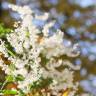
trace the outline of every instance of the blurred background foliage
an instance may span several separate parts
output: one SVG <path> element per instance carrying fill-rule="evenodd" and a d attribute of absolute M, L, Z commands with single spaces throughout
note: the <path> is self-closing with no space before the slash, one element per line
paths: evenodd
<path fill-rule="evenodd" d="M 80 71 L 76 72 L 75 81 L 79 80 L 81 85 L 79 89 L 79 93 L 85 92 L 89 92 L 96 96 L 96 0 L 0 0 L 0 20 L 1 24 L 3 22 L 5 26 L 5 28 L 13 28 L 14 21 L 18 20 L 19 19 L 19 15 L 17 13 L 13 12 L 9 9 L 8 8 L 8 4 L 11 3 L 19 5 L 27 5 L 29 6 L 38 13 L 41 11 L 46 12 L 50 12 L 51 14 L 51 18 L 56 20 L 56 24 L 55 26 L 56 28 L 60 28 L 63 32 L 64 31 L 66 39 L 65 42 L 66 45 L 68 42 L 68 40 L 70 40 L 74 43 L 79 43 L 80 50 L 81 52 L 80 56 L 77 57 L 73 59 L 71 58 L 69 58 L 71 62 L 72 62 L 77 65 L 81 65 L 81 67 Z M 0 24 L 0 37 L 2 36 L 1 29 L 3 28 Z M 0 72 L 0 80 L 1 78 L 2 72 L 1 74 Z M 37 23 L 41 24 L 40 22 L 36 21 Z M 5 29 L 8 30 L 10 29 Z M 65 58 L 67 58 L 66 56 Z"/>

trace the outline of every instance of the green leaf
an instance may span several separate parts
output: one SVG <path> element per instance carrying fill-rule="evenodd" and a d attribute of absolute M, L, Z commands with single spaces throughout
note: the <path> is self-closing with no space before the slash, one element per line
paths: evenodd
<path fill-rule="evenodd" d="M 11 75 L 10 75 L 6 76 L 7 83 L 8 82 L 13 82 L 14 81 L 14 77 Z"/>
<path fill-rule="evenodd" d="M 9 55 L 13 56 L 11 57 L 16 57 L 16 53 L 14 49 L 11 44 L 7 41 L 6 40 L 5 45 L 6 47 Z"/>
<path fill-rule="evenodd" d="M 15 57 L 15 54 L 11 51 L 13 50 L 8 50 L 8 52 L 11 56 Z"/>
<path fill-rule="evenodd" d="M 0 93 L 6 95 L 15 95 L 19 92 L 16 90 L 0 90 Z"/>
<path fill-rule="evenodd" d="M 2 24 L 0 24 L 0 37 L 5 37 L 6 35 L 7 34 L 11 32 L 11 29 L 7 28 L 4 28 L 6 27 Z"/>
<path fill-rule="evenodd" d="M 19 96 L 26 96 L 22 90 L 19 90 L 18 95 Z"/>
<path fill-rule="evenodd" d="M 22 75 L 18 75 L 16 78 L 17 81 L 23 81 L 25 79 Z"/>
<path fill-rule="evenodd" d="M 30 89 L 39 89 L 44 88 L 50 85 L 53 81 L 51 78 L 46 78 L 48 79 L 41 78 L 41 80 L 39 80 L 33 83 L 30 87 Z"/>

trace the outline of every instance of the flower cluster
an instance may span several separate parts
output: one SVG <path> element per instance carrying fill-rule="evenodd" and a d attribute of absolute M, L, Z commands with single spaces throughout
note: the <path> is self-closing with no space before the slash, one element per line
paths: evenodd
<path fill-rule="evenodd" d="M 10 5 L 10 9 L 11 7 L 13 11 L 17 11 L 20 15 L 21 19 L 19 22 L 16 22 L 14 31 L 7 35 L 7 41 L 3 42 L 5 41 L 0 40 L 0 52 L 2 56 L 2 57 L 0 60 L 0 65 L 5 72 L 7 76 L 10 76 L 14 79 L 12 79 L 17 85 L 17 89 L 23 90 L 22 91 L 27 94 L 32 91 L 32 90 L 40 88 L 41 89 L 46 89 L 50 91 L 52 95 L 58 96 L 59 92 L 63 90 L 63 91 L 70 90 L 68 96 L 74 96 L 75 93 L 77 89 L 78 83 L 74 84 L 73 81 L 74 70 L 80 69 L 79 68 L 79 66 L 75 66 L 69 62 L 70 61 L 63 58 L 66 56 L 74 57 L 78 55 L 79 53 L 77 50 L 78 45 L 76 43 L 73 47 L 71 43 L 68 45 L 64 44 L 64 32 L 61 32 L 61 30 L 57 29 L 58 30 L 54 29 L 54 23 L 56 22 L 48 20 L 48 19 L 50 15 L 51 14 L 45 13 L 41 15 L 35 14 L 35 12 L 31 10 L 28 6 L 20 7 L 21 6 Z M 47 22 L 48 23 L 44 23 L 43 27 L 39 26 L 38 26 L 32 22 L 35 19 L 42 20 Z M 8 63 L 7 61 L 8 64 L 5 63 L 4 58 L 7 59 Z M 15 95 L 18 96 L 20 95 Z"/>

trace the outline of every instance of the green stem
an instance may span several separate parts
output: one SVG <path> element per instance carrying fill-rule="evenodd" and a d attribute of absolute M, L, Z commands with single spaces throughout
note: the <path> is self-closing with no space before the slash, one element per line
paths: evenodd
<path fill-rule="evenodd" d="M 5 80 L 1 88 L 0 89 L 2 90 L 6 84 L 7 82 L 7 80 Z"/>

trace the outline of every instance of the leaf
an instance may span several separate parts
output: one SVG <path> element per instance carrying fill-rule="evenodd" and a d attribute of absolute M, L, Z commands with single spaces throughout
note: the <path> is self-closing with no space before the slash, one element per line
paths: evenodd
<path fill-rule="evenodd" d="M 11 75 L 10 75 L 6 76 L 7 83 L 8 82 L 13 82 L 14 81 L 14 77 Z"/>
<path fill-rule="evenodd" d="M 21 75 L 18 75 L 16 78 L 17 81 L 23 81 L 24 79 L 25 78 Z"/>
<path fill-rule="evenodd" d="M 40 89 L 44 88 L 48 86 L 53 82 L 51 78 L 46 78 L 48 79 L 41 78 L 41 79 L 35 82 L 31 85 L 31 89 Z"/>
<path fill-rule="evenodd" d="M 6 40 L 5 45 L 6 47 L 9 55 L 13 56 L 11 57 L 16 57 L 16 53 L 14 49 L 11 44 L 7 41 Z"/>
<path fill-rule="evenodd" d="M 26 96 L 22 90 L 19 90 L 18 95 L 19 96 Z"/>
<path fill-rule="evenodd" d="M 15 95 L 19 92 L 16 90 L 0 90 L 0 93 L 6 95 Z"/>
<path fill-rule="evenodd" d="M 12 51 L 8 50 L 8 52 L 11 56 L 15 57 L 15 55 Z"/>
<path fill-rule="evenodd" d="M 7 28 L 4 28 L 6 27 L 2 24 L 0 24 L 0 37 L 5 37 L 6 35 L 7 34 L 11 32 L 11 29 Z"/>

